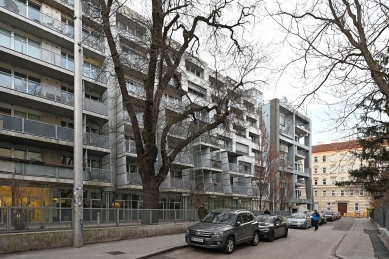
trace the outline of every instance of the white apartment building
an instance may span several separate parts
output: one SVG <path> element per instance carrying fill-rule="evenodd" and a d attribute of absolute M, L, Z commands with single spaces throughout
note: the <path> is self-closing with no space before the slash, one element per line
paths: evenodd
<path fill-rule="evenodd" d="M 31 207 L 56 207 L 56 211 L 46 214 L 37 208 L 30 219 L 39 221 L 46 217 L 49 222 L 66 222 L 71 220 L 73 189 L 73 110 L 74 44 L 72 16 L 74 11 L 72 0 L 49 0 L 42 2 L 35 0 L 2 0 L 0 4 L 0 179 L 7 179 L 14 174 L 27 182 L 29 194 L 38 197 L 31 202 Z M 137 158 L 134 150 L 133 135 L 127 112 L 123 110 L 122 100 L 114 84 L 116 79 L 109 76 L 110 58 L 107 54 L 105 41 L 92 32 L 98 25 L 98 19 L 91 19 L 89 15 L 98 13 L 90 2 L 83 2 L 83 116 L 83 151 L 84 221 L 96 220 L 87 208 L 142 208 L 142 182 L 137 170 Z M 231 134 L 216 131 L 202 136 L 185 149 L 175 160 L 175 165 L 160 188 L 160 209 L 188 209 L 203 201 L 208 209 L 224 207 L 237 208 L 251 208 L 254 155 L 258 148 L 259 122 L 261 115 L 261 93 L 253 89 L 253 97 L 241 101 L 234 109 L 241 110 L 240 125 L 228 125 Z M 166 92 L 161 113 L 162 122 L 171 113 L 177 113 L 187 94 L 196 97 L 199 102 L 212 102 L 211 91 L 215 78 L 205 62 L 192 59 L 188 56 L 181 64 L 183 74 L 182 91 L 173 87 Z M 128 8 L 112 17 L 116 25 L 114 31 L 125 60 L 132 61 L 134 56 L 134 37 L 142 37 L 146 32 L 146 28 L 132 20 L 135 13 Z M 128 89 L 130 95 L 141 100 L 144 93 L 142 84 L 134 73 L 127 75 Z M 0 207 L 12 205 L 11 188 L 5 184 L 0 184 Z M 169 135 L 169 145 L 174 145 L 176 139 L 182 137 L 187 129 L 176 126 Z M 309 178 L 309 172 L 292 171 L 296 179 L 296 191 L 301 179 Z M 198 193 L 195 204 L 190 204 L 189 197 L 194 185 Z M 213 114 L 204 114 L 200 116 L 202 123 L 210 123 Z M 310 150 L 306 146 L 292 141 L 299 150 Z M 296 126 L 302 133 L 309 132 Z M 300 159 L 298 152 L 292 156 Z M 138 117 L 142 118 L 141 108 Z"/>

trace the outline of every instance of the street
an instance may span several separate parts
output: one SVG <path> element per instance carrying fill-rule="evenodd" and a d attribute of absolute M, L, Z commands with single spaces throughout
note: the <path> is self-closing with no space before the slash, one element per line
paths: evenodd
<path fill-rule="evenodd" d="M 265 258 L 290 259 L 288 258 L 309 259 L 313 258 L 320 259 L 324 259 L 335 258 L 335 252 L 341 240 L 353 226 L 354 218 L 342 218 L 342 219 L 325 224 L 319 227 L 318 231 L 314 231 L 314 228 L 304 229 L 298 229 L 290 228 L 288 238 L 279 238 L 271 242 L 261 240 L 258 246 L 254 247 L 247 244 L 236 246 L 232 255 L 227 255 L 217 250 L 213 250 L 191 247 L 185 248 L 149 258 L 158 259 L 166 259 L 185 258 L 190 259 L 211 258 L 215 259 L 224 258 L 244 258 L 248 259 L 261 257 Z"/>

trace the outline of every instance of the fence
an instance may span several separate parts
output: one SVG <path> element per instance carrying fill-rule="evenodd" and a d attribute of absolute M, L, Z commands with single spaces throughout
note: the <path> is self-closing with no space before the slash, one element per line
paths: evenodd
<path fill-rule="evenodd" d="M 381 226 L 379 227 L 385 228 L 389 230 L 389 208 L 375 208 L 370 210 L 370 217 L 374 219 L 375 223 L 376 222 Z"/>
<path fill-rule="evenodd" d="M 9 232 L 39 231 L 65 229 L 71 229 L 74 212 L 72 207 L 0 207 L 0 233 Z M 173 223 L 198 221 L 196 210 L 181 210 L 159 209 L 152 210 L 150 209 L 135 209 L 113 208 L 83 208 L 83 228 L 102 226 L 120 226 L 141 224 L 143 218 L 151 221 L 157 216 L 160 223 L 175 222 Z"/>

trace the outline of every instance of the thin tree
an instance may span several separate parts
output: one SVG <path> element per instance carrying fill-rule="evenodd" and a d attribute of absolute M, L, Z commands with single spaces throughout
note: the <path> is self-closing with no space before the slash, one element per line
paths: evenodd
<path fill-rule="evenodd" d="M 132 43 L 137 50 L 137 59 L 131 66 L 131 70 L 126 69 L 120 44 L 114 34 L 115 28 L 113 24 L 118 17 L 123 4 L 112 0 L 99 0 L 102 19 L 102 29 L 107 40 L 110 54 L 118 86 L 123 99 L 123 107 L 128 113 L 132 127 L 139 169 L 143 185 L 144 208 L 158 208 L 159 186 L 165 180 L 174 159 L 181 150 L 203 134 L 220 130 L 220 126 L 230 117 L 231 106 L 247 93 L 247 89 L 253 86 L 256 80 L 250 80 L 249 75 L 257 71 L 269 58 L 264 50 L 250 44 L 241 37 L 250 22 L 255 23 L 255 13 L 261 1 L 244 2 L 236 1 L 161 1 L 155 0 L 144 2 L 150 7 L 150 11 L 146 16 L 132 15 L 133 20 L 148 30 L 140 33 L 137 41 Z M 196 64 L 202 64 L 198 57 L 203 49 L 210 49 L 214 55 L 216 65 L 235 64 L 237 69 L 230 77 L 224 77 L 220 74 L 226 74 L 227 70 L 214 69 L 209 80 L 212 87 L 209 92 L 196 99 L 184 93 L 186 103 L 181 106 L 179 113 L 165 113 L 161 108 L 165 92 L 172 87 L 179 90 L 184 90 L 183 84 L 186 71 L 180 68 L 185 59 L 190 59 Z M 126 74 L 137 76 L 143 84 L 140 88 L 143 99 L 140 101 L 130 95 L 126 83 Z M 174 146 L 168 146 L 171 130 L 184 127 L 183 133 Z M 212 114 L 205 124 L 203 114 Z M 211 102 L 198 101 L 204 98 Z M 216 56 L 225 58 L 216 60 Z"/>

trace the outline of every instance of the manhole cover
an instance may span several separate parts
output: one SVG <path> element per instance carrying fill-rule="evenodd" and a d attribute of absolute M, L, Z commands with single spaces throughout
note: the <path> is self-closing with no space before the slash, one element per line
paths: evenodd
<path fill-rule="evenodd" d="M 126 254 L 124 252 L 118 251 L 112 251 L 110 252 L 106 252 L 109 254 L 113 255 Z"/>

